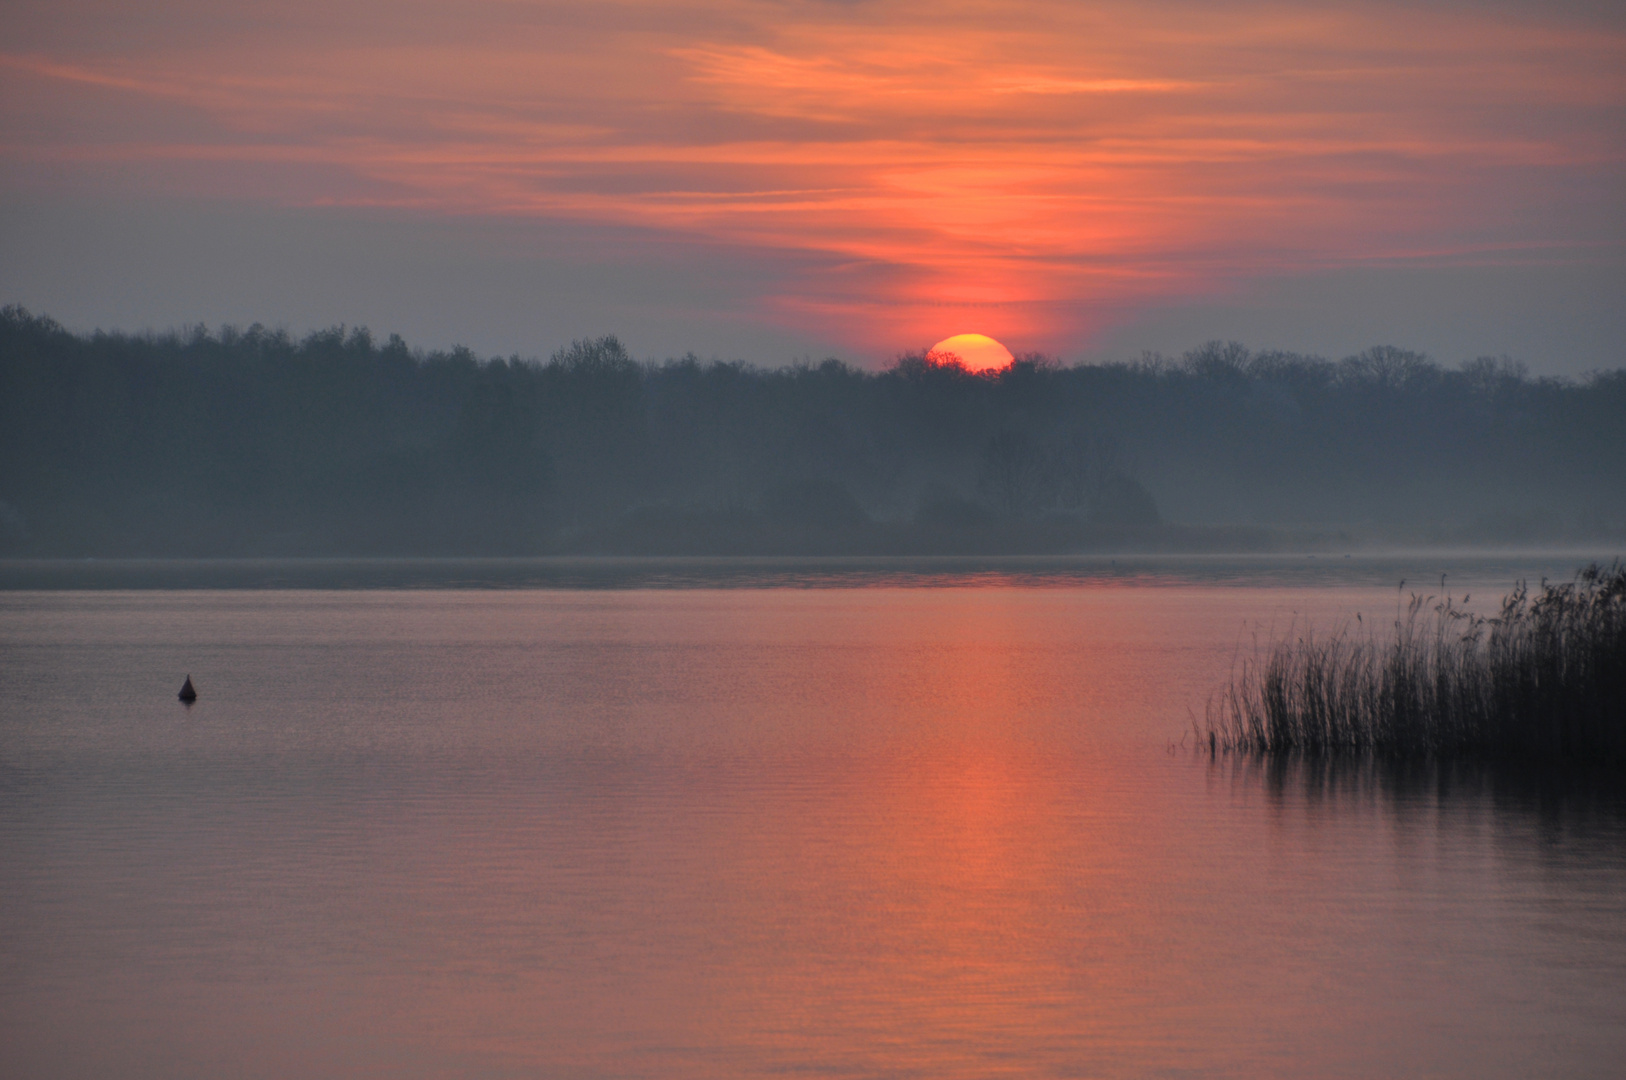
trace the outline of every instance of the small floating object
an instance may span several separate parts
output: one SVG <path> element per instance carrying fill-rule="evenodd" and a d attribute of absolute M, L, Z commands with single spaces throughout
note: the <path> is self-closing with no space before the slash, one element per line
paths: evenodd
<path fill-rule="evenodd" d="M 187 704 L 195 702 L 197 698 L 197 694 L 194 688 L 189 673 L 178 695 L 179 700 Z"/>

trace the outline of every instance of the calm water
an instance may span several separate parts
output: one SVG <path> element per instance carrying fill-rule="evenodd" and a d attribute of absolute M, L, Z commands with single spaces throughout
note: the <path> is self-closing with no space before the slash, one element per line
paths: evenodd
<path fill-rule="evenodd" d="M 1361 561 L 1313 571 L 1293 560 L 1097 569 L 774 566 L 772 582 L 732 568 L 651 580 L 648 565 L 595 584 L 728 587 L 0 592 L 0 1040 L 6 1077 L 1427 1076 L 1617 1076 L 1626 1054 L 1626 804 L 1605 784 L 1569 788 L 1505 773 L 1263 767 L 1193 755 L 1180 741 L 1255 632 L 1394 612 L 1398 577 L 1443 573 L 1487 603 L 1517 574 L 1569 576 L 1573 559 Z M 188 671 L 203 697 L 187 710 L 173 696 Z"/>

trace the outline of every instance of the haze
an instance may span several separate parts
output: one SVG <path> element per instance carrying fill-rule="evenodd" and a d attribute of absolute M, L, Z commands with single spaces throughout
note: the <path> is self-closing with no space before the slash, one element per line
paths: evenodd
<path fill-rule="evenodd" d="M 417 345 L 543 356 L 577 338 L 616 333 L 635 356 L 715 355 L 769 365 L 830 354 L 869 368 L 953 334 L 972 331 L 1068 361 L 1133 358 L 1146 349 L 1177 353 L 1213 338 L 1339 357 L 1384 343 L 1424 352 L 1447 365 L 1504 354 L 1545 375 L 1620 367 L 1626 266 L 1626 18 L 1610 4 L 816 3 L 237 3 L 22 2 L 0 14 L 0 296 L 82 331 L 264 321 L 299 333 L 337 323 L 402 334 Z"/>

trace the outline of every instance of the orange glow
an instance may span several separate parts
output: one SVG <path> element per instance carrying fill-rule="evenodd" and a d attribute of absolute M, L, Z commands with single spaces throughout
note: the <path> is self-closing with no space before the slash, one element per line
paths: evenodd
<path fill-rule="evenodd" d="M 1003 344 L 988 336 L 975 333 L 963 333 L 946 338 L 932 346 L 927 357 L 940 363 L 957 362 L 972 372 L 995 371 L 1008 367 L 1014 359 L 1012 354 Z"/>
<path fill-rule="evenodd" d="M 1143 304 L 1214 294 L 1252 276 L 1374 264 L 1449 265 L 1576 259 L 1598 243 L 1599 198 L 1626 182 L 1626 32 L 1546 14 L 1351 2 L 1328 9 L 1255 2 L 1208 5 L 1030 0 L 990 6 L 898 0 L 854 6 L 761 4 L 739 0 L 553 7 L 473 0 L 448 17 L 361 0 L 341 10 L 249 0 L 233 9 L 254 34 L 147 33 L 166 4 L 143 6 L 142 33 L 76 52 L 55 36 L 0 56 L 0 98 L 8 102 L 0 163 L 39 184 L 150 185 L 171 194 L 446 215 L 557 218 L 731 248 L 776 288 L 760 318 L 819 330 L 881 357 L 955 322 L 1056 352 Z"/>

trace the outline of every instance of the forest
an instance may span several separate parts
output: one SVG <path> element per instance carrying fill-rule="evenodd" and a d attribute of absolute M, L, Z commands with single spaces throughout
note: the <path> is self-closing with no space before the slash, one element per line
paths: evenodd
<path fill-rule="evenodd" d="M 341 326 L 298 337 L 259 326 L 140 335 L 72 332 L 14 306 L 0 312 L 0 554 L 19 557 L 398 555 L 513 555 L 563 553 L 1042 553 L 1071 551 L 1333 549 L 1383 545 L 1514 545 L 1613 542 L 1626 536 L 1626 368 L 1574 380 L 1531 377 L 1521 365 L 1490 357 L 1449 369 L 1423 355 L 1384 345 L 1338 360 L 1211 342 L 1178 358 L 1150 355 L 1125 363 L 1067 366 L 1035 354 L 992 376 L 906 354 L 880 372 L 833 360 L 774 367 L 686 358 L 639 362 L 613 336 L 577 342 L 544 360 L 420 350 Z"/>

